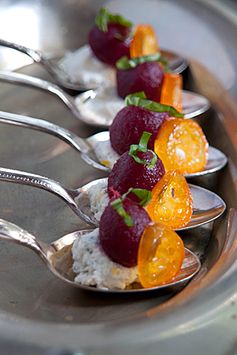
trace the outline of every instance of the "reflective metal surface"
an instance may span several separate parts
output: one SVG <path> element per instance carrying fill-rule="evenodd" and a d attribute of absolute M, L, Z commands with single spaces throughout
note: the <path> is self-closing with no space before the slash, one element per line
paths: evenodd
<path fill-rule="evenodd" d="M 195 58 L 192 62 L 193 79 L 188 75 L 189 88 L 206 96 L 217 110 L 204 117 L 203 126 L 211 144 L 225 152 L 229 158 L 228 167 L 213 179 L 213 175 L 206 182 L 226 200 L 228 212 L 220 222 L 199 229 L 182 233 L 186 246 L 198 254 L 202 261 L 201 271 L 189 285 L 177 295 L 141 296 L 131 299 L 120 297 L 92 296 L 88 293 L 68 287 L 52 276 L 29 250 L 0 241 L 0 276 L 1 282 L 0 305 L 0 336 L 5 339 L 3 345 L 18 354 L 29 346 L 34 354 L 38 353 L 35 348 L 48 348 L 67 349 L 84 354 L 145 354 L 169 353 L 198 355 L 205 353 L 216 355 L 234 354 L 236 349 L 236 329 L 237 299 L 236 276 L 237 245 L 236 241 L 237 219 L 236 212 L 228 209 L 237 205 L 237 130 L 236 123 L 237 111 L 236 104 L 224 89 L 229 88 L 236 98 L 236 4 L 227 0 L 223 4 L 219 1 L 162 1 L 156 0 L 138 1 L 135 8 L 131 2 L 111 0 L 109 6 L 125 13 L 138 22 L 149 22 L 156 26 L 161 46 L 171 48 L 185 56 Z M 86 41 L 87 32 L 102 1 L 85 0 L 38 1 L 24 0 L 14 1 L 0 2 L 0 33 L 5 39 L 47 52 L 52 52 L 56 55 L 65 50 L 77 48 Z M 2 126 L 0 132 L 0 160 L 2 165 L 17 169 L 28 170 L 59 180 L 67 186 L 79 186 L 99 176 L 97 172 L 82 161 L 76 152 L 52 137 L 22 128 Z M 79 228 L 86 227 L 60 200 L 49 194 L 40 193 L 28 187 L 18 187 L 13 184 L 1 183 L 0 188 L 1 195 L 0 204 L 1 218 L 9 220 L 36 234 L 42 240 L 48 243 Z M 94 130 L 76 122 L 64 105 L 43 92 L 37 93 L 27 88 L 15 88 L 6 84 L 1 84 L 0 93 L 1 110 L 19 113 L 46 119 L 69 129 L 79 136 L 85 137 L 94 134 Z M 26 59 L 13 58 L 10 50 L 0 51 L 0 64 L 2 68 L 17 67 L 25 63 Z M 24 73 L 48 79 L 48 75 L 34 64 L 23 69 Z M 36 204 L 40 207 L 35 210 L 31 207 Z M 198 64 L 202 62 L 209 71 Z M 9 346 L 14 342 L 18 347 Z"/>

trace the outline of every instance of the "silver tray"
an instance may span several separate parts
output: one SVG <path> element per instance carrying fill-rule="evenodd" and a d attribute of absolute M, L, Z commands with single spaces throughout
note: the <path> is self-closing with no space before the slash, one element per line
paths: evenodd
<path fill-rule="evenodd" d="M 214 190 L 223 197 L 229 210 L 221 220 L 183 235 L 186 245 L 201 256 L 202 270 L 187 287 L 175 295 L 152 293 L 148 295 L 132 297 L 100 295 L 71 288 L 54 278 L 37 257 L 31 251 L 0 241 L 0 336 L 4 341 L 1 349 L 11 349 L 12 353 L 41 353 L 41 348 L 66 349 L 86 354 L 155 354 L 159 353 L 194 354 L 233 354 L 236 339 L 237 295 L 236 273 L 237 245 L 235 238 L 237 233 L 237 214 L 233 208 L 237 206 L 237 120 L 237 106 L 225 88 L 235 91 L 235 81 L 230 82 L 224 68 L 219 68 L 218 77 L 222 83 L 199 63 L 204 60 L 202 55 L 191 61 L 191 70 L 186 73 L 186 85 L 209 98 L 214 108 L 200 120 L 211 144 L 223 150 L 230 159 L 228 167 L 220 174 L 196 182 Z M 86 165 L 77 153 L 57 139 L 41 133 L 17 127 L 0 125 L 0 165 L 46 175 L 62 182 L 67 186 L 76 187 L 103 175 Z M 0 183 L 0 216 L 21 226 L 47 242 L 52 241 L 60 236 L 85 226 L 62 201 L 46 192 L 8 183 Z M 82 136 L 90 135 L 95 131 L 77 122 L 60 101 L 46 93 L 24 87 L 15 86 L 1 83 L 0 92 L 0 106 L 2 110 L 24 114 L 46 119 L 70 129 Z M 56 19 L 61 18 L 68 31 L 63 31 L 58 23 L 58 36 L 66 42 L 65 48 L 78 47 L 83 41 L 96 11 L 103 1 L 69 2 L 65 0 L 53 5 L 46 2 L 49 17 L 56 13 Z M 201 18 L 195 18 L 196 24 L 212 23 L 212 29 L 224 24 L 224 30 L 217 32 L 221 42 L 229 34 L 226 46 L 232 45 L 232 53 L 236 53 L 237 48 L 231 36 L 236 32 L 236 28 L 216 4 L 213 8 L 203 2 L 178 1 L 159 2 L 163 10 L 162 16 L 168 16 L 175 21 L 181 12 L 184 19 L 192 24 L 193 13 L 199 13 Z M 46 73 L 36 63 L 21 69 L 21 72 L 49 79 Z M 124 7 L 126 12 L 133 2 L 111 1 L 110 6 Z M 170 38 L 170 32 L 164 29 L 160 36 L 165 44 L 165 37 Z M 76 35 L 78 31 L 77 25 L 83 32 L 78 40 Z M 46 34 L 45 24 L 41 26 L 42 36 Z M 186 42 L 186 55 L 192 51 Z M 162 21 L 157 10 L 157 20 Z M 151 0 L 154 7 L 159 3 Z M 147 14 L 143 20 L 150 21 Z M 66 18 L 65 8 L 70 16 Z M 38 16 L 45 21 L 42 13 Z M 185 53 L 183 42 L 180 46 Z M 78 25 L 78 18 L 82 20 Z"/>

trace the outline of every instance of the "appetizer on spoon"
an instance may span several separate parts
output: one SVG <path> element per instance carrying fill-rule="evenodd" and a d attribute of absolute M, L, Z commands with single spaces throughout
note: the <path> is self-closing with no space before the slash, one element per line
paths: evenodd
<path fill-rule="evenodd" d="M 116 161 L 119 157 L 119 154 L 115 152 L 111 146 L 110 139 L 110 135 L 108 131 L 98 133 L 85 139 L 79 137 L 72 132 L 59 126 L 44 120 L 30 117 L 7 112 L 0 111 L 0 122 L 2 123 L 16 125 L 41 131 L 50 134 L 59 138 L 66 142 L 79 152 L 84 161 L 95 168 L 104 171 L 110 171 Z M 188 177 L 200 176 L 212 173 L 220 170 L 227 164 L 227 157 L 222 152 L 215 148 L 209 146 L 208 153 L 208 158 L 207 163 L 203 170 L 201 171 L 189 174 L 184 174 Z M 149 131 L 148 126 L 141 129 Z M 140 128 L 140 137 L 143 132 Z M 160 114 L 160 118 L 166 115 Z M 129 148 L 131 143 L 126 146 Z M 123 137 L 125 143 L 125 134 Z"/>
<path fill-rule="evenodd" d="M 76 189 L 67 188 L 58 182 L 46 177 L 22 171 L 4 168 L 0 168 L 0 181 L 4 181 L 9 182 L 26 185 L 42 189 L 52 193 L 63 199 L 74 212 L 83 220 L 87 223 L 97 226 L 102 213 L 108 202 L 107 188 L 108 180 L 106 179 L 101 179 L 95 180 L 83 186 Z M 189 222 L 185 227 L 179 228 L 179 230 L 184 230 L 202 225 L 211 222 L 220 216 L 225 211 L 225 203 L 219 196 L 212 192 L 197 186 L 189 184 L 192 198 L 192 207 L 193 213 Z"/>
<path fill-rule="evenodd" d="M 114 84 L 115 76 L 114 63 L 121 57 L 129 54 L 131 40 L 132 36 L 133 26 L 132 22 L 117 14 L 113 14 L 102 8 L 97 15 L 95 23 L 90 32 L 88 37 L 89 45 L 85 45 L 73 53 L 68 53 L 60 60 L 56 60 L 50 59 L 45 55 L 39 51 L 17 44 L 0 39 L 0 45 L 17 50 L 27 55 L 45 68 L 61 87 L 72 90 L 79 91 L 91 89 L 103 85 L 109 85 Z M 173 71 L 180 73 L 187 68 L 187 62 L 182 57 L 170 52 L 164 52 Z"/>
<path fill-rule="evenodd" d="M 153 290 L 160 290 L 175 291 L 181 286 L 186 284 L 199 270 L 201 265 L 199 260 L 196 255 L 185 247 L 185 255 L 180 269 L 176 276 L 173 277 L 172 280 L 158 286 L 149 286 L 144 288 L 139 284 L 133 285 L 137 288 L 128 287 L 125 289 L 121 289 L 121 284 L 127 284 L 123 280 L 119 282 L 120 288 L 97 287 L 90 285 L 83 284 L 75 280 L 78 274 L 72 270 L 78 266 L 79 254 L 82 248 L 78 245 L 82 240 L 82 245 L 87 243 L 92 238 L 87 238 L 92 231 L 88 230 L 77 231 L 60 238 L 49 245 L 39 240 L 33 235 L 14 224 L 1 219 L 0 222 L 0 239 L 8 240 L 29 248 L 38 254 L 52 273 L 63 281 L 72 286 L 86 290 L 101 292 L 126 293 L 136 293 L 145 292 Z M 115 265 L 117 270 L 120 272 L 120 277 L 127 274 L 126 269 L 122 274 L 123 267 L 109 260 L 107 256 L 100 249 L 99 251 L 107 262 L 107 265 Z M 159 239 L 162 239 L 162 229 L 158 229 L 156 234 L 158 238 L 152 238 L 151 232 L 149 233 L 150 239 L 146 244 L 150 244 L 153 240 L 155 245 Z M 110 272 L 111 268 L 104 269 L 103 278 L 107 280 L 109 276 L 113 278 Z M 141 258 L 140 265 L 142 266 L 147 259 L 147 255 L 144 251 L 140 257 Z M 159 255 L 159 248 L 156 247 L 157 255 Z M 180 244 L 182 249 L 182 242 L 176 237 Z M 96 248 L 92 252 L 98 251 L 98 243 Z M 141 274 L 145 280 L 150 278 L 145 277 Z M 72 255 L 72 247 L 74 256 L 74 261 Z M 141 250 L 146 249 L 142 245 Z M 157 270 L 157 265 L 153 265 Z M 89 278 L 87 276 L 87 284 Z M 91 242 L 90 248 L 93 245 Z"/>
<path fill-rule="evenodd" d="M 99 127 L 107 127 L 112 123 L 115 116 L 124 105 L 124 100 L 118 97 L 117 97 L 115 88 L 108 87 L 95 90 L 89 90 L 75 97 L 69 95 L 56 85 L 47 81 L 41 79 L 18 73 L 0 71 L 0 80 L 11 83 L 25 85 L 44 90 L 57 96 L 69 109 L 76 118 L 88 125 Z M 182 101 L 184 117 L 187 118 L 194 118 L 204 113 L 209 109 L 210 105 L 208 100 L 202 96 L 192 92 L 183 90 L 182 93 Z"/>

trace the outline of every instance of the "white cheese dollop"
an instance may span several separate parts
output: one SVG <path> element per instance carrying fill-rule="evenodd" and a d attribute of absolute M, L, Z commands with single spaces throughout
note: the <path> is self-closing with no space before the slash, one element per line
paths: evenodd
<path fill-rule="evenodd" d="M 90 208 L 93 214 L 97 221 L 100 221 L 101 216 L 109 202 L 109 199 L 107 191 L 107 183 L 104 183 L 104 181 L 102 181 L 93 186 L 88 190 L 88 194 L 90 203 Z"/>
<path fill-rule="evenodd" d="M 101 126 L 102 125 L 107 126 L 111 125 L 116 115 L 125 105 L 124 100 L 119 97 L 114 86 L 107 87 L 103 87 L 97 90 L 95 97 L 88 99 L 83 101 L 80 95 L 75 98 L 75 103 L 79 110 L 82 117 L 85 121 L 93 122 L 95 124 L 99 122 Z"/>
<path fill-rule="evenodd" d="M 96 58 L 88 45 L 84 45 L 74 52 L 70 52 L 66 53 L 64 57 L 60 60 L 58 64 L 61 69 L 66 73 L 72 83 L 79 83 L 84 84 L 89 87 L 96 87 L 101 85 L 106 86 L 115 86 L 115 76 L 116 74 L 115 69 L 103 63 Z"/>
<path fill-rule="evenodd" d="M 74 241 L 72 249 L 72 254 L 74 262 L 73 265 L 73 270 L 77 275 L 75 278 L 75 282 L 88 286 L 94 286 L 105 289 L 124 289 L 138 279 L 137 267 L 128 268 L 118 264 L 109 259 L 109 257 L 105 254 L 100 245 L 99 238 L 99 229 L 97 228 L 91 232 L 80 237 Z"/>

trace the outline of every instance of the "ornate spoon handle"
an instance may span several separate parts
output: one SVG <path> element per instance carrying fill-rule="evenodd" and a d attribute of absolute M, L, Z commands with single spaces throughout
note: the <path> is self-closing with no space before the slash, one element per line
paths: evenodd
<path fill-rule="evenodd" d="M 31 249 L 35 252 L 41 257 L 46 264 L 48 264 L 48 255 L 54 252 L 52 246 L 45 243 L 36 239 L 36 237 L 20 227 L 12 223 L 2 219 L 0 219 L 0 239 L 7 240 Z"/>
<path fill-rule="evenodd" d="M 0 219 L 0 239 L 5 239 L 27 247 L 32 249 L 38 253 L 41 253 L 42 251 L 41 247 L 38 243 L 36 239 L 33 235 L 14 224 L 10 222 Z"/>
<path fill-rule="evenodd" d="M 19 73 L 12 72 L 0 71 L 0 80 L 1 80 L 15 84 L 27 85 L 28 86 L 41 89 L 42 90 L 49 92 L 59 97 L 70 110 L 78 117 L 79 113 L 73 99 L 68 95 L 57 85 L 42 79 Z"/>
<path fill-rule="evenodd" d="M 21 115 L 0 111 L 0 122 L 3 123 L 15 125 L 33 129 L 41 131 L 58 137 L 68 143 L 78 151 L 81 153 L 86 153 L 89 151 L 89 147 L 85 140 L 77 136 L 70 131 L 59 126 L 44 120 L 39 119 Z"/>
<path fill-rule="evenodd" d="M 11 169 L 4 168 L 0 167 L 0 181 L 5 181 L 20 184 L 26 185 L 38 188 L 43 189 L 56 195 L 63 199 L 78 215 L 78 207 L 75 201 L 74 202 L 74 197 L 77 191 L 68 189 L 64 187 L 59 183 L 49 178 L 45 177 L 39 175 Z"/>
<path fill-rule="evenodd" d="M 67 204 L 74 212 L 76 214 L 83 220 L 89 224 L 93 224 L 91 218 L 84 213 L 79 206 L 76 201 L 82 192 L 80 188 L 75 190 L 64 187 L 60 183 L 49 178 L 45 177 L 39 175 L 11 169 L 4 168 L 0 167 L 0 181 L 4 181 L 26 185 L 38 188 L 43 189 L 54 194 L 64 200 Z"/>
<path fill-rule="evenodd" d="M 0 40 L 0 45 L 5 47 L 13 49 L 21 52 L 27 55 L 31 58 L 36 62 L 40 62 L 42 59 L 42 55 L 41 53 L 37 51 L 24 46 L 1 39 Z"/>

